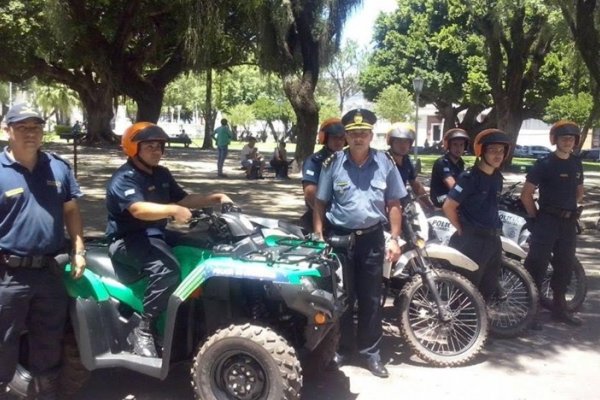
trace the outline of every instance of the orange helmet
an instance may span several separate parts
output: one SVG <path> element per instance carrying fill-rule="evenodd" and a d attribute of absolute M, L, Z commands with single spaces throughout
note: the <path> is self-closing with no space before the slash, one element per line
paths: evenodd
<path fill-rule="evenodd" d="M 481 131 L 476 137 L 474 141 L 474 152 L 477 157 L 482 157 L 484 152 L 484 148 L 488 145 L 493 144 L 503 144 L 505 148 L 504 159 L 508 157 L 511 144 L 510 137 L 504 132 L 498 129 L 492 128 Z"/>
<path fill-rule="evenodd" d="M 334 136 L 340 137 L 345 135 L 345 130 L 344 126 L 341 122 L 341 118 L 329 118 L 323 121 L 319 129 L 318 136 L 318 144 L 326 144 L 328 139 L 329 135 Z"/>
<path fill-rule="evenodd" d="M 160 141 L 164 142 L 168 141 L 169 137 L 164 131 L 163 129 L 152 123 L 148 122 L 138 122 L 126 129 L 122 137 L 121 145 L 124 153 L 130 157 L 136 156 L 138 152 L 138 143 L 146 141 Z"/>
<path fill-rule="evenodd" d="M 581 133 L 577 124 L 574 122 L 567 120 L 561 120 L 552 125 L 550 132 L 550 141 L 552 145 L 556 145 L 556 138 L 560 136 L 575 136 L 575 146 L 579 145 L 580 137 Z"/>
<path fill-rule="evenodd" d="M 447 130 L 443 137 L 443 146 L 447 151 L 450 145 L 450 141 L 456 139 L 465 139 L 465 148 L 468 147 L 469 137 L 465 130 L 458 128 L 452 128 Z"/>

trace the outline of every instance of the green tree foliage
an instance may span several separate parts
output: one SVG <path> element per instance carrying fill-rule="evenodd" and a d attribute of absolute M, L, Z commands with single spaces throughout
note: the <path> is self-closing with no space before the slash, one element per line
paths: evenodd
<path fill-rule="evenodd" d="M 77 94 L 66 86 L 65 85 L 57 84 L 43 85 L 35 84 L 33 88 L 34 92 L 34 103 L 37 104 L 47 120 L 48 119 L 55 115 L 57 124 L 66 125 L 70 124 L 69 118 L 73 108 L 79 105 Z"/>
<path fill-rule="evenodd" d="M 285 92 L 295 112 L 297 119 L 298 144 L 296 148 L 295 159 L 300 163 L 313 152 L 319 117 L 318 103 L 315 97 L 315 91 L 321 67 L 328 64 L 332 57 L 339 48 L 342 27 L 351 10 L 363 2 L 359 0 L 323 0 L 310 2 L 299 0 L 280 1 L 262 1 L 255 14 L 257 21 L 258 64 L 264 69 L 276 73 L 282 78 Z"/>
<path fill-rule="evenodd" d="M 546 114 L 544 118 L 545 122 L 552 124 L 557 121 L 563 119 L 567 119 L 575 122 L 582 127 L 586 122 L 591 112 L 593 105 L 593 98 L 591 94 L 587 93 L 581 93 L 577 95 L 569 94 L 554 97 L 548 102 L 548 106 L 546 108 Z"/>
<path fill-rule="evenodd" d="M 339 112 L 343 112 L 345 102 L 347 99 L 360 92 L 359 79 L 359 74 L 366 62 L 367 50 L 359 48 L 358 44 L 353 41 L 346 41 L 340 51 L 333 56 L 331 63 L 326 66 L 324 70 L 324 82 L 328 90 L 337 95 Z"/>
<path fill-rule="evenodd" d="M 256 118 L 253 107 L 246 104 L 241 103 L 230 107 L 226 115 L 231 126 L 238 127 L 242 127 L 246 131 L 250 131 L 250 125 L 255 122 Z"/>
<path fill-rule="evenodd" d="M 375 105 L 375 109 L 379 117 L 386 119 L 392 122 L 397 122 L 413 120 L 412 116 L 414 112 L 414 108 L 410 93 L 399 85 L 395 84 L 383 89 L 376 99 Z"/>

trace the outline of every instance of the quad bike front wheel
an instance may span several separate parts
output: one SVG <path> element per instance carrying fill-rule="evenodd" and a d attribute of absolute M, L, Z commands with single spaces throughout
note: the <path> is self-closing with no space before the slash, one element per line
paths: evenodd
<path fill-rule="evenodd" d="M 530 274 L 521 265 L 514 261 L 507 258 L 503 258 L 501 268 L 499 274 L 499 283 L 505 293 L 505 297 L 499 299 L 496 293 L 489 301 L 487 307 L 491 333 L 499 337 L 504 337 L 508 338 L 517 336 L 527 329 L 532 323 L 538 310 L 539 298 L 539 293 Z"/>
<path fill-rule="evenodd" d="M 302 370 L 294 349 L 286 340 L 270 329 L 259 325 L 245 324 L 243 325 L 231 325 L 214 333 L 199 350 L 194 360 L 191 372 L 192 384 L 196 398 L 223 400 L 237 399 L 244 400 L 263 400 L 299 399 L 302 385 Z"/>
<path fill-rule="evenodd" d="M 577 258 L 572 273 L 571 280 L 567 288 L 566 296 L 567 304 L 567 311 L 574 312 L 580 310 L 587 295 L 587 280 L 584 268 Z M 553 299 L 553 292 L 550 286 L 551 278 L 553 273 L 553 269 L 550 263 L 543 281 L 540 296 L 542 306 L 548 309 L 552 309 Z"/>
<path fill-rule="evenodd" d="M 424 282 L 421 276 L 416 275 L 404 287 L 400 295 L 399 307 L 400 311 L 400 330 L 403 337 L 416 355 L 420 358 L 436 366 L 445 367 L 458 366 L 466 363 L 473 359 L 481 350 L 487 338 L 488 323 L 484 300 L 479 292 L 469 280 L 457 273 L 445 270 L 437 270 L 433 271 L 435 287 L 441 298 L 443 311 L 439 311 L 431 289 Z"/>

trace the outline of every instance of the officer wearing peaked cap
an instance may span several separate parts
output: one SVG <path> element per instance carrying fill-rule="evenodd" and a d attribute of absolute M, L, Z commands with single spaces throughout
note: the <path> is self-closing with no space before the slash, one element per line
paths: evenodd
<path fill-rule="evenodd" d="M 331 234 L 340 235 L 354 234 L 355 243 L 345 256 L 344 273 L 350 305 L 358 300 L 358 326 L 356 345 L 361 357 L 372 374 L 379 377 L 388 377 L 388 372 L 380 359 L 379 348 L 382 335 L 382 319 L 380 303 L 384 257 L 394 262 L 400 257 L 400 249 L 397 242 L 401 229 L 401 214 L 400 199 L 407 194 L 398 171 L 393 162 L 386 154 L 369 147 L 373 137 L 373 126 L 377 119 L 373 112 L 362 109 L 354 109 L 342 117 L 348 148 L 337 152 L 324 162 L 319 180 L 313 217 L 314 231 L 317 236 L 324 238 L 323 225 L 327 221 Z M 352 307 L 342 318 L 341 327 L 342 334 L 339 351 L 334 360 L 334 365 L 339 366 L 353 346 L 353 316 Z M 387 252 L 384 239 L 383 224 L 390 221 L 392 240 Z M 330 207 L 325 211 L 327 203 Z"/>

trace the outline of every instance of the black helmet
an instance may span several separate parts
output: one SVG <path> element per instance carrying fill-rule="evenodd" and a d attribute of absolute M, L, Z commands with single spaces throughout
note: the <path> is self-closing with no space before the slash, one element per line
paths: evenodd
<path fill-rule="evenodd" d="M 552 125 L 550 132 L 550 141 L 552 145 L 556 145 L 556 138 L 560 136 L 575 136 L 575 143 L 576 147 L 579 144 L 581 132 L 577 124 L 574 122 L 566 120 L 561 120 Z"/>
<path fill-rule="evenodd" d="M 477 157 L 482 157 L 486 146 L 492 144 L 503 144 L 505 148 L 504 159 L 508 157 L 511 144 L 510 137 L 504 132 L 498 129 L 492 128 L 481 131 L 476 137 L 474 141 L 474 152 Z"/>
<path fill-rule="evenodd" d="M 466 147 L 468 146 L 469 140 L 470 139 L 466 131 L 460 128 L 451 128 L 444 134 L 443 141 L 443 145 L 446 150 L 448 150 L 450 145 L 450 141 L 456 139 L 463 139 L 466 141 L 465 146 Z"/>

